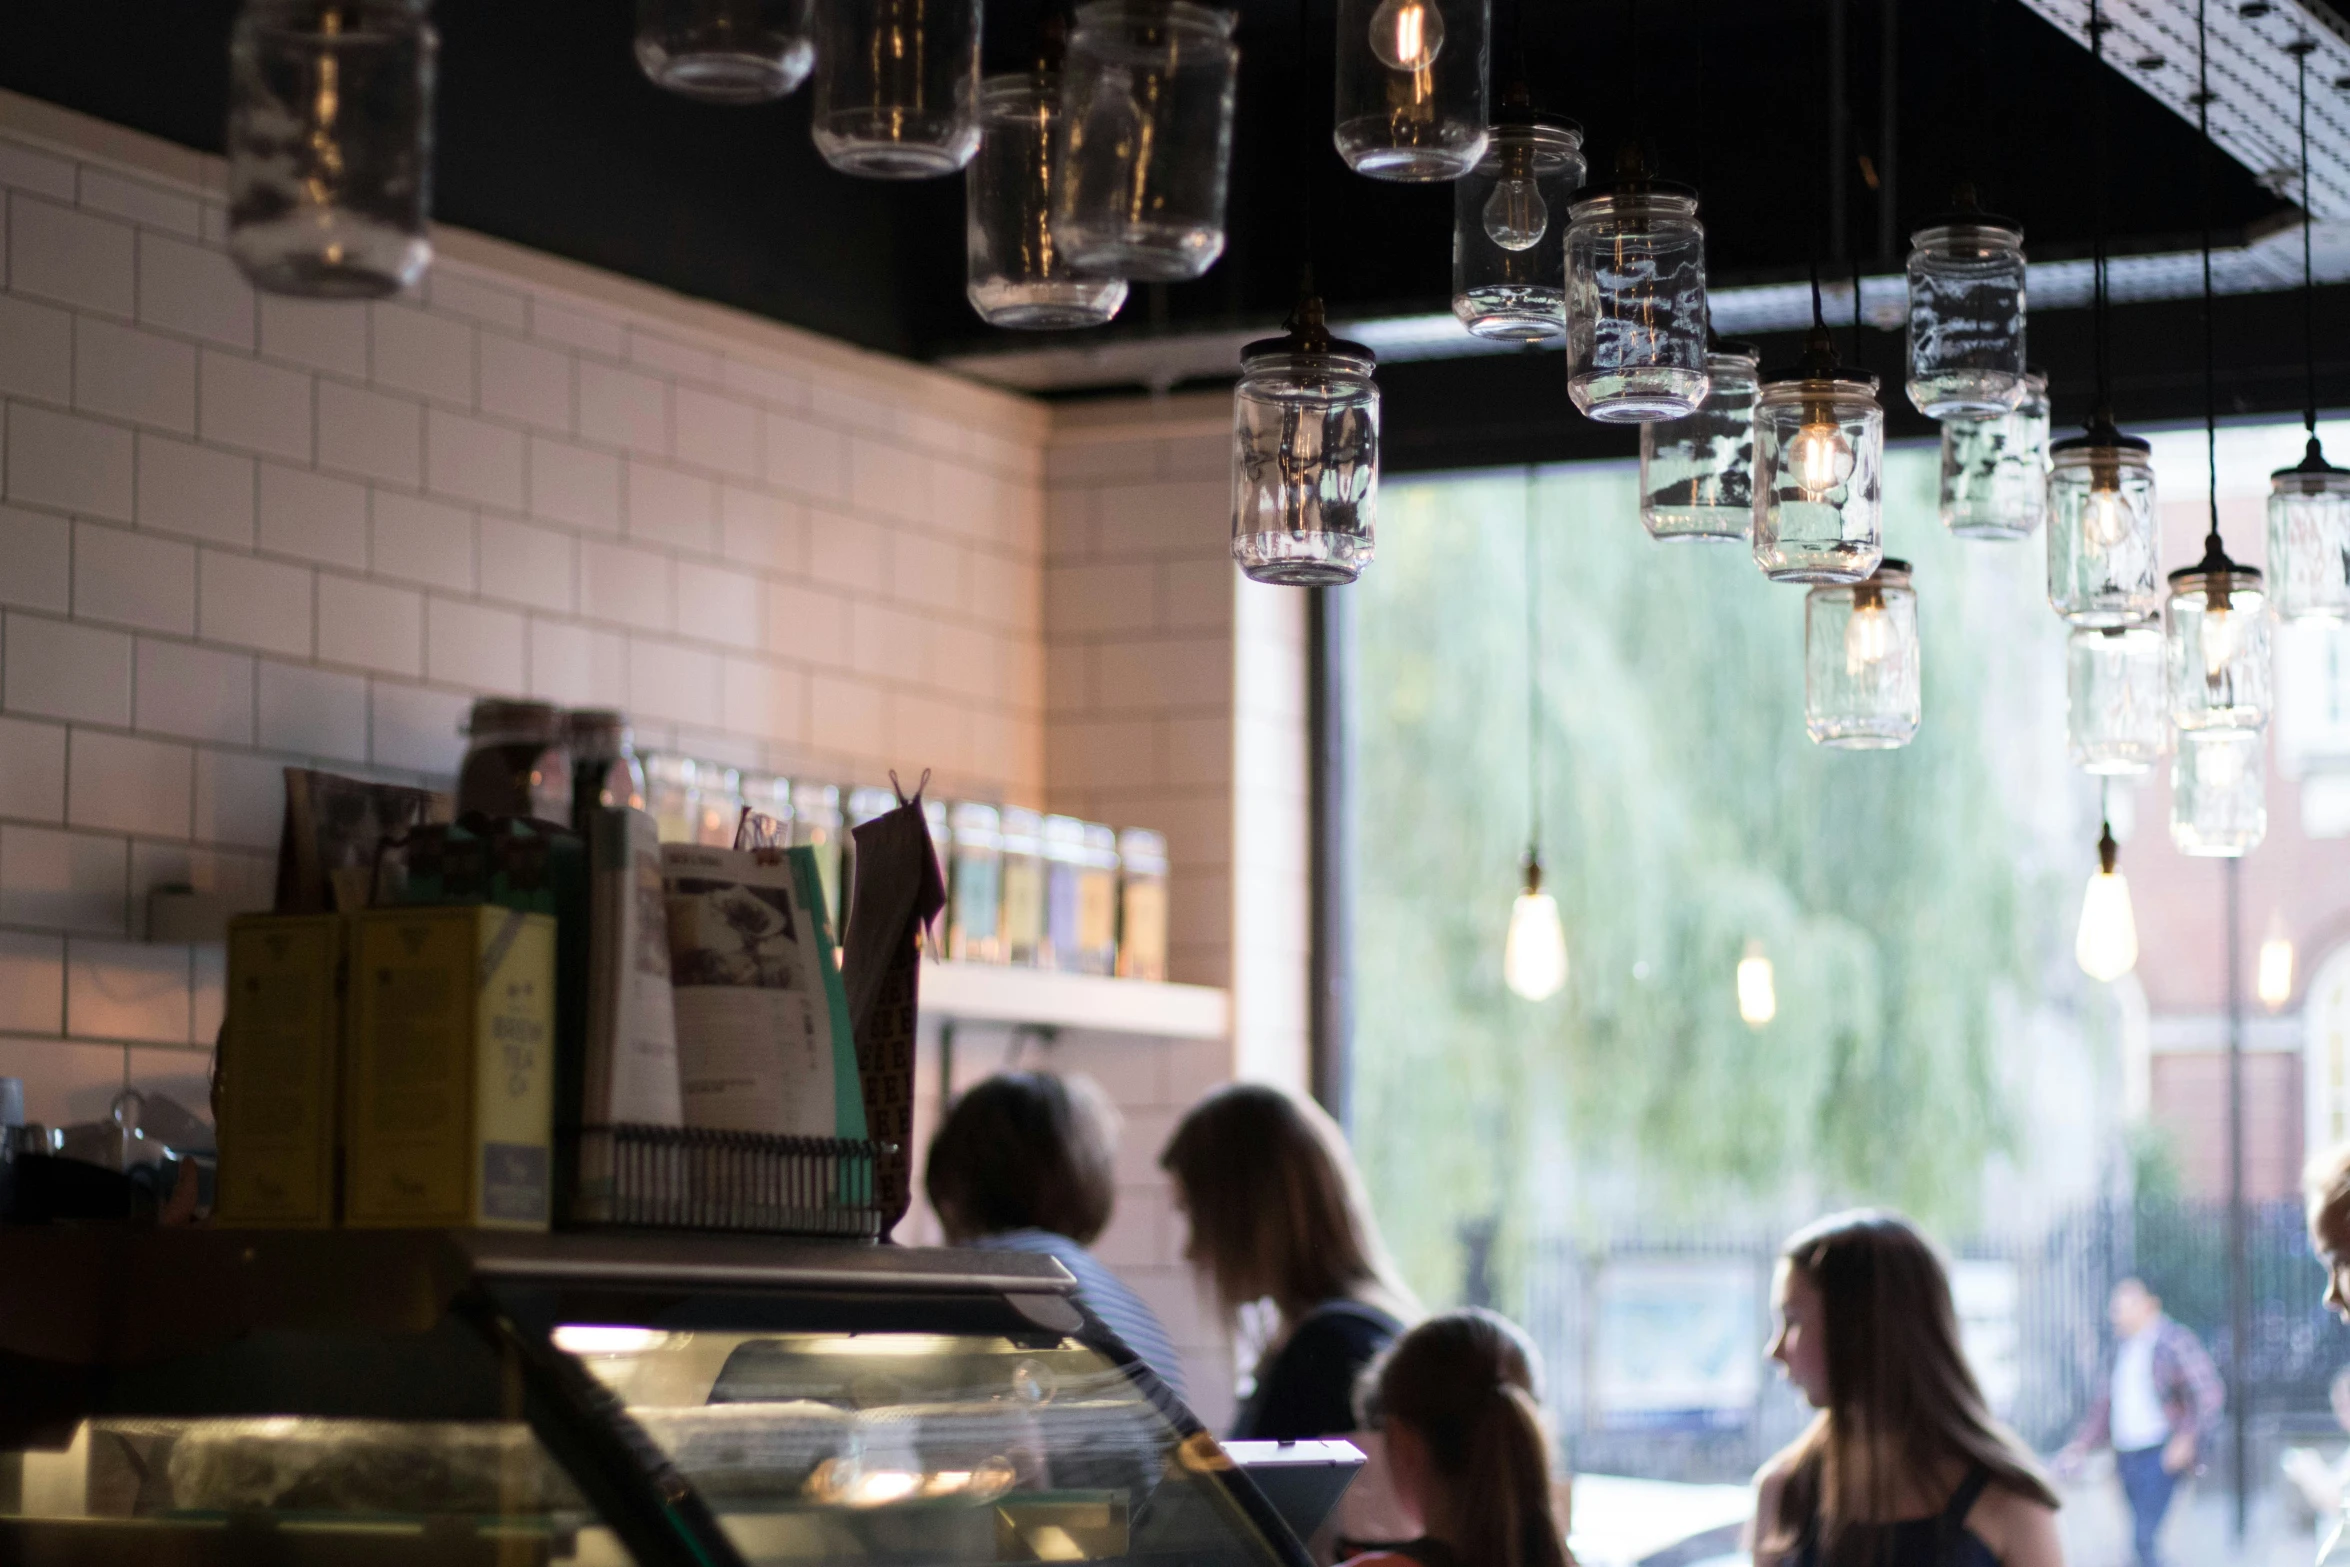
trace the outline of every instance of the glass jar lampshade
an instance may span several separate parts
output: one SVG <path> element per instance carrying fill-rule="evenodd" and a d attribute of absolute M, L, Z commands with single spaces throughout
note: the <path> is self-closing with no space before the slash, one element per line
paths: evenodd
<path fill-rule="evenodd" d="M 1815 585 L 1806 596 L 1806 730 L 1815 744 L 1842 749 L 1888 749 L 1905 745 L 1915 736 L 1921 719 L 1921 664 L 1917 605 L 1907 562 L 1886 558 L 1868 578 L 1856 583 Z"/>
<path fill-rule="evenodd" d="M 2025 377 L 2026 269 L 2021 225 L 1974 210 L 1971 190 L 1961 189 L 1960 210 L 1937 219 L 1912 234 L 1908 265 L 1908 396 L 1920 412 L 1933 419 L 1980 419 L 2015 408 L 2023 394 Z"/>
<path fill-rule="evenodd" d="M 638 0 L 637 60 L 653 83 L 688 97 L 716 103 L 751 103 L 787 96 L 806 79 L 816 59 L 810 0 Z"/>
<path fill-rule="evenodd" d="M 1251 580 L 1296 585 L 1351 583 L 1373 556 L 1379 449 L 1379 398 L 1371 350 L 1327 335 L 1319 298 L 1303 300 L 1286 336 L 1248 345 L 1234 396 L 1233 556 Z"/>
<path fill-rule="evenodd" d="M 2265 835 L 2267 820 L 2265 801 L 2265 731 L 2253 729 L 2180 730 L 2171 770 L 2171 834 L 2174 846 L 2187 855 L 2199 857 L 2240 857 L 2259 845 Z"/>
<path fill-rule="evenodd" d="M 2286 619 L 2350 620 L 2350 472 L 2327 463 L 2316 436 L 2310 436 L 2302 463 L 2274 472 L 2268 510 L 2268 571 L 2276 612 Z"/>
<path fill-rule="evenodd" d="M 2162 755 L 2171 737 L 2165 640 L 2158 626 L 2144 623 L 2128 626 L 2071 629 L 2067 646 L 2068 746 L 2072 763 L 2092 775 L 2117 776 L 2145 773 Z"/>
<path fill-rule="evenodd" d="M 1755 413 L 1759 387 L 1756 350 L 1744 344 L 1728 343 L 1714 346 L 1707 358 L 1709 388 L 1703 401 L 1687 417 L 1641 424 L 1640 486 L 1643 523 L 1651 536 L 1660 540 L 1744 541 L 1750 537 L 1754 508 Z"/>
<path fill-rule="evenodd" d="M 2215 533 L 2208 539 L 2205 557 L 2194 566 L 2170 573 L 2165 619 L 2171 718 L 2180 730 L 2220 728 L 2258 729 L 2266 725 L 2271 707 L 2271 633 L 2267 599 L 2260 571 L 2231 562 Z"/>
<path fill-rule="evenodd" d="M 1881 490 L 1884 418 L 1874 377 L 1840 368 L 1826 327 L 1815 323 L 1804 359 L 1795 367 L 1764 379 L 1756 405 L 1753 552 L 1758 567 L 1775 582 L 1855 583 L 1877 572 L 1882 555 Z"/>
<path fill-rule="evenodd" d="M 249 281 L 266 292 L 328 298 L 383 298 L 417 282 L 428 268 L 432 106 L 438 40 L 423 0 L 247 0 L 231 31 L 227 149 L 229 252 Z"/>
<path fill-rule="evenodd" d="M 1571 205 L 1566 245 L 1569 392 L 1577 409 L 1601 422 L 1640 422 L 1683 417 L 1705 397 L 1707 309 L 1704 235 L 1693 190 L 1649 179 L 1636 149 L 1619 159 L 1617 185 L 1586 194 Z"/>
<path fill-rule="evenodd" d="M 1563 118 L 1537 114 L 1513 91 L 1474 169 L 1454 183 L 1453 311 L 1473 336 L 1517 343 L 1548 343 L 1565 337 L 1565 241 L 1568 208 L 1585 175 L 1580 128 Z"/>
<path fill-rule="evenodd" d="M 2008 412 L 1981 418 L 1950 418 L 1941 423 L 1940 516 L 1946 527 L 1957 537 L 2007 541 L 2028 536 L 2040 526 L 2046 509 L 2050 415 L 2045 378 L 2037 372 L 2026 372 L 2024 400 Z"/>
<path fill-rule="evenodd" d="M 1123 279 L 1078 276 L 1059 242 L 1053 219 L 1056 165 L 1062 152 L 1055 136 L 1061 86 L 1057 71 L 1040 70 L 987 77 L 981 84 L 978 111 L 982 132 L 981 147 L 966 171 L 967 295 L 976 312 L 992 326 L 1025 329 L 1069 329 L 1099 325 L 1113 319 L 1127 298 L 1128 284 Z"/>
<path fill-rule="evenodd" d="M 2153 619 L 2160 608 L 2154 478 L 2147 441 L 2118 433 L 2107 416 L 2099 414 L 2084 434 L 2052 445 L 2046 510 L 2049 600 L 2056 612 L 2077 626 L 2131 625 Z"/>
<path fill-rule="evenodd" d="M 917 179 L 943 176 L 961 170 L 975 154 L 980 136 L 974 99 L 979 74 L 980 0 L 820 0 L 811 135 L 827 163 L 844 174 L 877 179 Z"/>
<path fill-rule="evenodd" d="M 1054 221 L 1063 246 L 1083 273 L 1148 281 L 1180 281 L 1203 275 L 1222 252 L 1237 75 L 1233 14 L 1182 0 L 1093 0 L 1077 8 L 1062 81 L 1061 133 L 1064 137 Z"/>
<path fill-rule="evenodd" d="M 1428 182 L 1457 180 L 1476 166 L 1487 143 L 1487 59 L 1490 0 L 1338 0 L 1334 143 L 1349 166 L 1362 175 L 1394 181 Z"/>

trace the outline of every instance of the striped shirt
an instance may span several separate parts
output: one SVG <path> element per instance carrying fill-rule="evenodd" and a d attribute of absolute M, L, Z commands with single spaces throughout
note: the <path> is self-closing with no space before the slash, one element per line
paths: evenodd
<path fill-rule="evenodd" d="M 1166 1383 L 1178 1398 L 1187 1398 L 1180 1359 L 1162 1324 L 1146 1302 L 1080 1244 L 1066 1236 L 1040 1229 L 1022 1229 L 977 1239 L 970 1243 L 974 1249 L 999 1250 L 1048 1255 L 1059 1261 L 1075 1279 L 1077 1303 L 1105 1325 Z"/>

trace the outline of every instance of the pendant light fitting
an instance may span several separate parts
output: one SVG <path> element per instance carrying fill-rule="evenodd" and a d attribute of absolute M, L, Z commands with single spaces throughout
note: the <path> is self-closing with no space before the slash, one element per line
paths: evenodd
<path fill-rule="evenodd" d="M 2274 472 L 2268 510 L 2268 556 L 2277 611 L 2288 619 L 2342 620 L 2350 617 L 2350 502 L 2350 473 L 2327 462 L 2317 432 L 2317 393 L 2315 363 L 2315 296 L 2312 257 L 2313 195 L 2310 188 L 2307 74 L 2315 39 L 2304 36 L 2285 46 L 2296 59 L 2302 222 L 2306 450 L 2300 464 Z"/>
<path fill-rule="evenodd" d="M 1541 788 L 1542 780 L 1539 578 L 1535 524 L 1536 471 L 1530 464 L 1526 471 L 1522 536 L 1524 563 L 1528 843 L 1521 865 L 1521 891 L 1514 901 L 1504 946 L 1504 980 L 1511 991 L 1532 1002 L 1546 999 L 1564 986 L 1570 970 L 1565 935 L 1555 898 L 1543 889 Z"/>
<path fill-rule="evenodd" d="M 1812 279 L 1814 319 L 1803 354 L 1794 365 L 1764 374 L 1755 412 L 1755 506 L 1753 552 L 1758 567 L 1774 581 L 1812 584 L 1861 582 L 1876 572 L 1882 559 L 1881 471 L 1884 421 L 1875 375 L 1843 368 L 1824 318 L 1815 258 Z"/>

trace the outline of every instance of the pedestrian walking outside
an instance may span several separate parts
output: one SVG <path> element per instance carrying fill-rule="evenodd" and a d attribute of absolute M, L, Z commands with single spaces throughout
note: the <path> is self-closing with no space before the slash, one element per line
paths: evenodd
<path fill-rule="evenodd" d="M 2076 1474 L 2088 1454 L 2110 1446 L 2132 1518 L 2137 1567 L 2159 1567 L 2157 1537 L 2179 1483 L 2193 1474 L 2225 1404 L 2224 1388 L 2207 1352 L 2191 1330 L 2164 1314 L 2161 1301 L 2141 1280 L 2126 1277 L 2113 1288 L 2107 1312 L 2116 1343 L 2089 1414 L 2058 1459 L 2059 1472 Z"/>

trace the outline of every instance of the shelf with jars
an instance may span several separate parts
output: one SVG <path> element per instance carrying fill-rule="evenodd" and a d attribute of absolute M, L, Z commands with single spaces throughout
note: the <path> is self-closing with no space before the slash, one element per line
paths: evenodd
<path fill-rule="evenodd" d="M 960 1023 L 1022 1025 L 1183 1039 L 1219 1039 L 1229 1034 L 1230 1005 L 1227 991 L 1215 987 L 1009 967 L 976 962 L 924 962 L 919 986 L 922 1015 Z"/>

